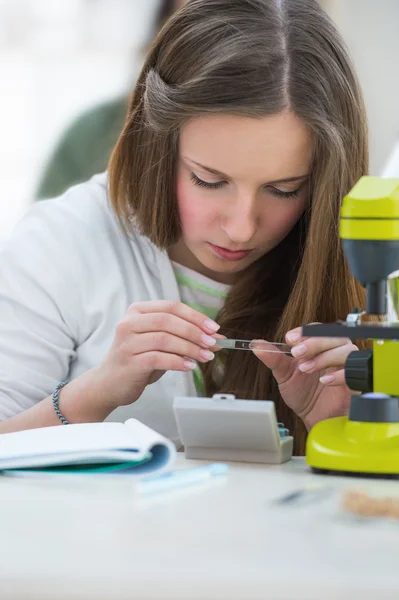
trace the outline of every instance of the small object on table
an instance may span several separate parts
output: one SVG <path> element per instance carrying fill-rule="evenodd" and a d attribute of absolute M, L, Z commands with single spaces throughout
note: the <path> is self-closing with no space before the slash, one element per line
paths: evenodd
<path fill-rule="evenodd" d="M 216 476 L 224 475 L 228 472 L 229 466 L 224 463 L 213 463 L 202 466 L 173 471 L 157 476 L 145 477 L 139 482 L 137 488 L 139 492 L 144 494 L 161 492 L 203 483 L 211 479 Z"/>
<path fill-rule="evenodd" d="M 365 517 L 385 517 L 399 519 L 399 497 L 373 497 L 365 492 L 354 490 L 346 490 L 343 496 L 342 503 L 343 509 L 358 516 Z"/>
<path fill-rule="evenodd" d="M 273 503 L 280 505 L 301 503 L 306 504 L 314 502 L 328 496 L 333 492 L 333 488 L 323 484 L 319 485 L 306 485 L 305 487 L 295 490 L 277 498 Z"/>
<path fill-rule="evenodd" d="M 200 459 L 220 461 L 232 461 L 280 464 L 292 459 L 293 437 L 283 424 L 277 422 L 275 406 L 273 401 L 261 400 L 237 399 L 234 394 L 214 394 L 211 398 L 190 396 L 184 397 L 175 397 L 173 406 L 180 438 L 185 449 L 185 456 L 189 459 Z"/>

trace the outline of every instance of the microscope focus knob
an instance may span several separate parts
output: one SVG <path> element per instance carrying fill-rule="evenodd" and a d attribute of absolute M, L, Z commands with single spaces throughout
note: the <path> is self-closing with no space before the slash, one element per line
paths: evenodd
<path fill-rule="evenodd" d="M 353 351 L 348 356 L 345 363 L 345 380 L 348 387 L 354 391 L 365 392 L 369 392 L 373 391 L 373 355 L 372 350 L 363 350 L 359 351 Z"/>

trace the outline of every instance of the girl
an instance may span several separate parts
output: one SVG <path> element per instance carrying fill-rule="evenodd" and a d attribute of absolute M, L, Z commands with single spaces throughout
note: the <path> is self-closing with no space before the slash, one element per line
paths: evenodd
<path fill-rule="evenodd" d="M 180 444 L 172 410 L 173 396 L 230 392 L 241 398 L 274 399 L 278 416 L 294 434 L 297 453 L 303 453 L 306 431 L 321 419 L 346 413 L 350 399 L 342 370 L 347 355 L 355 348 L 349 340 L 302 338 L 300 324 L 344 318 L 353 306 L 363 306 L 363 292 L 347 269 L 340 246 L 338 224 L 341 199 L 367 170 L 366 124 L 364 108 L 357 81 L 339 34 L 316 0 L 191 0 L 164 27 L 149 53 L 133 95 L 123 131 L 114 150 L 107 173 L 69 190 L 63 197 L 33 206 L 2 251 L 0 262 L 0 432 L 66 423 L 137 418 Z M 290 342 L 294 357 L 278 353 L 216 351 L 218 335 Z"/>

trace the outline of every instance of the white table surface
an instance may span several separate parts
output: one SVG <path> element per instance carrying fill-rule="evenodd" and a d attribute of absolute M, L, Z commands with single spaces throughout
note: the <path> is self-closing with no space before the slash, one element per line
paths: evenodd
<path fill-rule="evenodd" d="M 150 500 L 139 497 L 131 477 L 105 475 L 98 478 L 28 479 L 1 476 L 0 483 L 1 527 L 0 532 L 0 598 L 19 599 L 62 600 L 72 598 L 109 599 L 237 600 L 326 599 L 399 599 L 399 523 L 386 521 L 364 521 L 349 517 L 340 510 L 339 501 L 343 487 L 372 489 L 383 494 L 389 491 L 399 494 L 399 482 L 370 483 L 363 480 L 316 476 L 309 473 L 302 459 L 295 459 L 281 466 L 249 465 L 231 462 L 228 476 L 203 486 L 159 495 Z M 309 504 L 278 505 L 275 500 L 285 494 L 316 482 L 332 486 L 332 494 Z M 181 454 L 177 462 L 178 468 L 195 465 L 201 461 L 186 461 Z"/>

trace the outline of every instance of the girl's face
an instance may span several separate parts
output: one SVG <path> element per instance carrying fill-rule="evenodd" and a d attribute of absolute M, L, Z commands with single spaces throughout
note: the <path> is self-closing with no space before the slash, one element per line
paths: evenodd
<path fill-rule="evenodd" d="M 312 152 L 311 136 L 303 122 L 291 112 L 285 111 L 276 115 L 259 118 L 225 115 L 201 116 L 190 121 L 182 129 L 179 142 L 179 154 L 177 174 L 177 197 L 183 237 L 169 251 L 170 258 L 215 280 L 226 283 L 234 283 L 238 273 L 272 249 L 284 239 L 301 216 L 307 203 L 308 183 Z"/>

